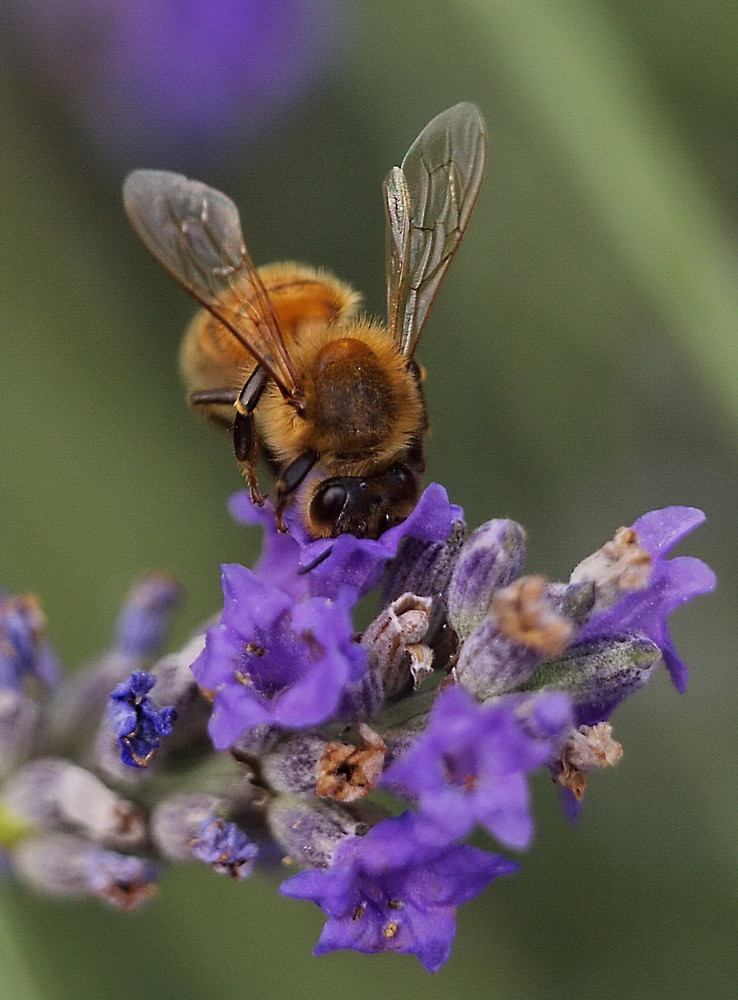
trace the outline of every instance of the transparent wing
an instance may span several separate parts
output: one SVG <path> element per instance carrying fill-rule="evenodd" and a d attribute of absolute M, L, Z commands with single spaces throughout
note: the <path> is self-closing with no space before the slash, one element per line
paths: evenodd
<path fill-rule="evenodd" d="M 264 367 L 287 397 L 301 397 L 300 387 L 269 297 L 245 246 L 237 208 L 231 200 L 213 188 L 175 173 L 140 169 L 127 176 L 123 188 L 124 206 L 130 222 L 146 247 L 170 275 L 230 330 L 236 338 Z"/>
<path fill-rule="evenodd" d="M 440 286 L 462 238 L 476 202 L 485 170 L 487 155 L 486 127 L 478 109 L 472 103 L 461 103 L 439 114 L 425 127 L 408 151 L 400 167 L 393 167 L 383 185 L 386 215 L 388 323 L 389 331 L 404 356 L 412 356 Z"/>

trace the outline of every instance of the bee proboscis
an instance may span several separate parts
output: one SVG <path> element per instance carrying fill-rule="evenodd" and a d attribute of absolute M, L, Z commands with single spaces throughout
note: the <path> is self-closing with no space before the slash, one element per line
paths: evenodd
<path fill-rule="evenodd" d="M 480 189 L 486 163 L 487 143 L 484 121 L 475 105 L 463 102 L 437 115 L 421 132 L 398 167 L 392 168 L 383 185 L 386 227 L 387 326 L 357 315 L 359 295 L 329 273 L 292 262 L 255 267 L 246 249 L 237 208 L 223 193 L 178 174 L 151 170 L 134 171 L 124 183 L 124 203 L 128 217 L 144 244 L 169 274 L 203 306 L 185 332 L 180 362 L 192 405 L 232 431 L 235 452 L 255 503 L 263 502 L 255 473 L 259 450 L 263 450 L 277 472 L 275 513 L 281 528 L 285 503 L 297 494 L 307 532 L 317 538 L 347 533 L 374 538 L 409 515 L 420 495 L 427 421 L 419 367 L 412 359 L 436 295 L 466 229 Z"/>

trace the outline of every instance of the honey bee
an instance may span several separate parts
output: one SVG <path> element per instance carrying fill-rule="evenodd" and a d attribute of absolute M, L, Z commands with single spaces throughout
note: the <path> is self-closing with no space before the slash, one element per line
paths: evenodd
<path fill-rule="evenodd" d="M 298 495 L 304 524 L 312 538 L 333 537 L 345 533 L 374 538 L 409 515 L 420 494 L 427 420 L 419 367 L 412 358 L 436 295 L 464 233 L 478 196 L 486 163 L 486 126 L 477 107 L 463 102 L 437 115 L 421 132 L 398 167 L 392 168 L 383 185 L 386 225 L 387 325 L 358 315 L 358 293 L 325 271 L 292 262 L 255 267 L 245 247 L 237 208 L 227 196 L 201 183 L 167 171 L 140 170 L 128 175 L 123 188 L 125 210 L 140 239 L 165 270 L 203 306 L 185 332 L 180 358 L 190 402 L 212 421 L 231 429 L 236 457 L 242 468 L 254 503 L 263 503 L 255 470 L 261 449 L 277 473 L 275 509 L 279 529 L 287 502 Z"/>

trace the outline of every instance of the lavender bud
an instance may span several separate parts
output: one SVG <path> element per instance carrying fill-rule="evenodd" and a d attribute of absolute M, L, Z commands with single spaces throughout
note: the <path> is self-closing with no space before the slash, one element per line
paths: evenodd
<path fill-rule="evenodd" d="M 200 633 L 191 638 L 181 649 L 158 660 L 152 669 L 157 681 L 155 692 L 151 697 L 159 705 L 173 705 L 180 719 L 186 715 L 190 705 L 201 702 L 199 688 L 190 669 L 192 663 L 201 652 L 205 645 L 204 635 Z"/>
<path fill-rule="evenodd" d="M 157 847 L 164 856 L 176 861 L 185 861 L 192 860 L 192 846 L 204 821 L 223 810 L 225 803 L 221 797 L 204 793 L 186 793 L 165 799 L 157 804 L 153 810 L 150 820 L 151 835 Z"/>
<path fill-rule="evenodd" d="M 557 690 L 569 693 L 574 707 L 575 725 L 590 725 L 604 720 L 623 699 L 645 685 L 662 657 L 659 647 L 647 638 L 639 636 L 625 636 L 596 640 L 571 647 L 560 657 L 544 662 L 523 686 L 523 690 Z"/>
<path fill-rule="evenodd" d="M 465 639 L 487 614 L 494 591 L 509 584 L 519 576 L 522 570 L 525 551 L 525 535 L 523 529 L 514 520 L 496 519 L 487 522 L 475 530 L 463 546 L 451 578 L 447 597 L 449 620 L 459 635 Z"/>
<path fill-rule="evenodd" d="M 545 657 L 559 653 L 566 647 L 573 633 L 573 625 L 556 610 L 555 602 L 550 599 L 546 582 L 540 577 L 521 577 L 506 587 L 493 592 L 489 614 L 473 631 L 462 646 L 454 671 L 457 680 L 480 699 L 484 700 L 521 688 Z"/>
<path fill-rule="evenodd" d="M 120 612 L 116 629 L 115 650 L 124 656 L 143 659 L 154 656 L 159 652 L 168 631 L 172 612 L 181 603 L 182 587 L 171 577 L 160 574 L 152 574 L 136 582 L 131 589 Z"/>
<path fill-rule="evenodd" d="M 408 538 L 404 540 L 398 556 L 389 564 L 383 590 L 383 604 L 389 604 L 405 593 L 411 593 L 425 597 L 445 593 L 465 537 L 466 529 L 464 521 L 458 520 L 453 522 L 448 538 L 442 542 L 429 542 L 418 539 Z"/>
<path fill-rule="evenodd" d="M 277 746 L 284 731 L 277 724 L 264 723 L 247 729 L 231 747 L 231 752 L 236 759 L 242 761 L 249 761 L 252 757 L 264 755 Z"/>
<path fill-rule="evenodd" d="M 24 595 L 14 596 L 0 593 L 0 687 L 20 690 L 26 680 L 32 678 L 50 690 L 58 684 L 60 671 L 56 657 L 46 637 L 46 618 L 38 600 L 34 595 Z"/>
<path fill-rule="evenodd" d="M 315 733 L 304 732 L 294 734 L 281 742 L 276 749 L 266 755 L 262 761 L 262 772 L 270 787 L 276 791 L 293 795 L 315 795 L 320 762 L 331 742 Z"/>
<path fill-rule="evenodd" d="M 453 672 L 458 682 L 482 701 L 516 690 L 526 683 L 544 658 L 538 650 L 528 647 L 501 633 L 495 619 L 489 616 L 476 627 L 463 645 Z"/>
<path fill-rule="evenodd" d="M 373 657 L 382 682 L 385 697 L 392 698 L 407 689 L 424 668 L 432 662 L 432 652 L 426 647 L 422 647 L 422 641 L 428 630 L 432 606 L 432 599 L 405 592 L 382 611 L 366 629 L 361 640 L 362 644 Z"/>
<path fill-rule="evenodd" d="M 90 749 L 88 744 L 94 744 L 100 722 L 105 716 L 109 696 L 115 686 L 125 680 L 138 665 L 138 661 L 111 652 L 65 681 L 56 694 L 50 706 L 50 725 L 52 746 L 61 753 L 81 755 Z M 106 737 L 117 747 L 109 732 L 109 727 L 105 724 Z M 99 758 L 99 753 L 93 749 L 91 754 L 96 763 Z M 119 753 L 115 750 L 120 770 Z"/>
<path fill-rule="evenodd" d="M 12 864 L 16 873 L 38 891 L 55 896 L 75 898 L 96 897 L 119 909 L 132 910 L 147 902 L 156 892 L 155 879 L 159 871 L 152 862 L 136 857 L 104 850 L 78 836 L 62 833 L 54 833 L 25 839 L 12 852 Z"/>
<path fill-rule="evenodd" d="M 312 867 L 327 868 L 330 864 L 335 847 L 347 837 L 365 834 L 367 829 L 366 824 L 356 819 L 350 812 L 334 803 L 316 799 L 311 801 L 285 797 L 279 797 L 272 802 L 269 813 L 269 824 L 273 835 L 286 853 L 285 862 L 289 861 L 300 867 Z"/>
<path fill-rule="evenodd" d="M 342 693 L 336 714 L 338 718 L 350 723 L 362 722 L 373 717 L 382 703 L 384 696 L 381 677 L 373 662 L 373 659 L 370 655 L 367 659 L 367 670 L 359 680 L 347 686 Z"/>
<path fill-rule="evenodd" d="M 33 754 L 39 740 L 42 718 L 41 708 L 35 701 L 22 692 L 8 688 L 0 688 L 0 780 Z"/>
<path fill-rule="evenodd" d="M 20 816 L 41 827 L 52 829 L 73 829 L 97 843 L 103 843 L 123 848 L 131 848 L 141 844 L 145 835 L 145 824 L 142 816 L 131 804 L 120 798 L 91 773 L 60 758 L 42 758 L 26 765 L 13 775 L 3 791 L 4 801 Z"/>

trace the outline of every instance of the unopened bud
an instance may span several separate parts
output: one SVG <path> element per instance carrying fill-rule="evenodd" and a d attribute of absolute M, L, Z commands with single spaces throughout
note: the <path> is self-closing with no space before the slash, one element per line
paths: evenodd
<path fill-rule="evenodd" d="M 311 732 L 298 732 L 282 740 L 277 747 L 262 758 L 261 771 L 269 787 L 276 791 L 292 795 L 315 795 L 321 760 L 330 744 L 330 740 Z"/>
<path fill-rule="evenodd" d="M 41 683 L 45 688 L 54 688 L 58 683 L 60 671 L 56 657 L 46 637 L 46 617 L 37 598 L 31 594 L 15 596 L 0 593 L 0 687 L 21 690 L 28 679 Z"/>
<path fill-rule="evenodd" d="M 0 780 L 4 779 L 10 772 L 33 754 L 40 736 L 42 716 L 41 709 L 37 702 L 21 691 L 0 687 Z"/>
<path fill-rule="evenodd" d="M 11 861 L 14 871 L 39 892 L 60 897 L 77 898 L 96 897 L 121 910 L 133 910 L 147 902 L 156 892 L 154 881 L 158 874 L 158 867 L 146 859 L 105 850 L 78 836 L 62 833 L 53 833 L 25 839 L 12 853 Z"/>
<path fill-rule="evenodd" d="M 408 537 L 404 539 L 398 557 L 393 560 L 388 567 L 383 593 L 383 604 L 389 604 L 406 593 L 429 597 L 445 593 L 464 541 L 466 529 L 463 521 L 458 520 L 453 522 L 450 534 L 444 542 L 430 542 Z"/>
<path fill-rule="evenodd" d="M 349 811 L 333 802 L 316 799 L 311 802 L 281 796 L 272 802 L 269 813 L 269 824 L 273 835 L 285 852 L 285 863 L 292 863 L 301 867 L 317 867 L 324 868 L 330 865 L 335 847 L 347 837 L 365 834 L 367 830 L 366 824 L 353 816 Z"/>
<path fill-rule="evenodd" d="M 463 643 L 453 672 L 458 682 L 482 701 L 523 688 L 546 656 L 564 649 L 574 631 L 573 625 L 556 610 L 556 601 L 549 598 L 547 583 L 541 577 L 524 577 L 495 592 L 487 615 Z"/>
<path fill-rule="evenodd" d="M 116 633 L 115 648 L 121 654 L 128 657 L 144 659 L 155 656 L 159 651 L 167 634 L 172 613 L 180 603 L 183 589 L 174 578 L 163 574 L 152 574 L 136 582 L 127 596 L 118 618 Z"/>
<path fill-rule="evenodd" d="M 192 845 L 203 822 L 219 812 L 224 807 L 224 800 L 217 796 L 204 793 L 185 793 L 165 799 L 156 805 L 152 812 L 150 823 L 152 837 L 160 852 L 167 858 L 177 861 L 192 860 Z"/>
<path fill-rule="evenodd" d="M 422 641 L 428 630 L 433 600 L 410 593 L 405 593 L 383 609 L 365 631 L 362 637 L 362 645 L 371 654 L 382 682 L 385 697 L 391 698 L 411 686 L 417 686 L 414 682 L 419 675 L 425 676 L 426 669 L 432 660 L 432 651 L 422 648 Z"/>
<path fill-rule="evenodd" d="M 349 723 L 358 723 L 372 718 L 383 701 L 384 695 L 381 678 L 374 659 L 370 654 L 367 658 L 367 668 L 364 674 L 356 681 L 348 685 L 342 693 L 336 713 L 337 718 Z"/>
<path fill-rule="evenodd" d="M 482 701 L 517 690 L 526 684 L 543 660 L 541 653 L 502 634 L 495 619 L 488 615 L 474 630 L 462 646 L 453 673 L 458 682 Z"/>
<path fill-rule="evenodd" d="M 597 640 L 570 647 L 561 657 L 543 662 L 524 686 L 524 690 L 561 690 L 570 695 L 574 707 L 575 725 L 593 725 L 607 718 L 623 699 L 645 685 L 662 657 L 659 646 L 643 636 L 624 636 L 618 638 Z"/>
<path fill-rule="evenodd" d="M 50 829 L 74 829 L 94 842 L 129 848 L 141 845 L 145 835 L 145 824 L 141 813 L 130 803 L 120 798 L 91 773 L 60 758 L 42 758 L 26 765 L 14 774 L 4 789 L 3 798 L 18 815 L 38 826 Z"/>
<path fill-rule="evenodd" d="M 463 546 L 450 581 L 448 592 L 448 608 L 449 620 L 461 638 L 465 639 L 487 615 L 494 591 L 508 585 L 519 576 L 522 570 L 525 551 L 525 535 L 521 526 L 512 520 L 496 519 L 487 522 L 475 530 Z"/>

